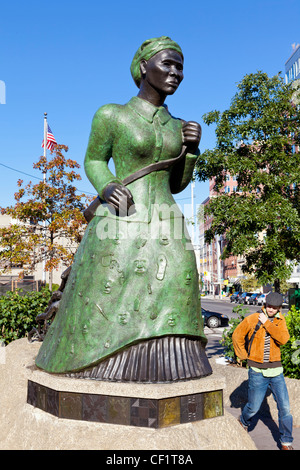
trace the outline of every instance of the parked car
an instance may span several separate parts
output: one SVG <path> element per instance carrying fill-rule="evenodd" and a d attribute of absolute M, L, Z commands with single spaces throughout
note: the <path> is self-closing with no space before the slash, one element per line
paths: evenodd
<path fill-rule="evenodd" d="M 245 302 L 243 303 L 248 304 L 249 304 L 249 300 L 250 298 L 253 294 L 253 292 L 248 292 L 246 293 Z"/>
<path fill-rule="evenodd" d="M 243 292 L 238 292 L 238 294 L 235 300 L 236 303 L 240 303 L 241 295 L 242 297 Z"/>
<path fill-rule="evenodd" d="M 238 297 L 239 293 L 240 292 L 234 292 L 230 297 L 230 302 L 235 302 L 237 297 Z"/>
<path fill-rule="evenodd" d="M 288 295 L 284 295 L 283 298 L 283 302 L 282 307 L 284 308 L 288 308 L 289 306 L 289 302 Z"/>
<path fill-rule="evenodd" d="M 244 302 L 244 301 L 246 294 L 245 292 L 241 293 L 240 292 L 239 298 L 238 296 L 237 303 L 241 304 L 246 302 Z"/>
<path fill-rule="evenodd" d="M 252 294 L 252 292 L 245 292 L 243 293 L 242 293 L 238 300 L 238 303 L 242 304 L 242 303 L 246 304 L 248 299 L 249 299 Z"/>
<path fill-rule="evenodd" d="M 204 326 L 208 326 L 209 328 L 224 327 L 228 326 L 229 321 L 229 317 L 226 315 L 216 312 L 209 311 L 203 308 L 202 309 L 202 315 L 204 323 Z"/>
<path fill-rule="evenodd" d="M 258 297 L 262 294 L 260 293 L 254 293 L 249 297 L 248 302 L 248 304 L 251 305 L 255 305 Z"/>
<path fill-rule="evenodd" d="M 265 302 L 266 294 L 262 294 L 257 298 L 256 303 L 256 305 L 263 305 Z"/>

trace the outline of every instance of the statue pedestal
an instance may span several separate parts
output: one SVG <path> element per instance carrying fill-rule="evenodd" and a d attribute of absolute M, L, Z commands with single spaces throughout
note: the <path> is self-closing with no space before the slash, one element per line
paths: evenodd
<path fill-rule="evenodd" d="M 256 449 L 255 445 L 247 433 L 242 430 L 235 418 L 223 410 L 223 390 L 225 386 L 225 378 L 216 374 L 197 380 L 167 384 L 154 384 L 112 383 L 81 379 L 74 379 L 52 375 L 37 369 L 34 362 L 41 343 L 28 343 L 27 339 L 15 341 L 6 347 L 5 364 L 0 365 L 0 385 L 2 390 L 0 416 L 0 449 L 46 449 L 77 450 L 81 449 L 116 450 L 187 450 Z"/>
<path fill-rule="evenodd" d="M 223 390 L 226 381 L 221 376 L 213 375 L 196 380 L 162 384 L 148 384 L 108 382 L 85 379 L 74 379 L 45 373 L 37 369 L 32 372 L 32 376 L 28 381 L 28 388 L 27 403 L 46 412 L 63 419 L 71 419 L 103 423 L 155 428 L 160 428 L 212 418 L 223 416 Z"/>

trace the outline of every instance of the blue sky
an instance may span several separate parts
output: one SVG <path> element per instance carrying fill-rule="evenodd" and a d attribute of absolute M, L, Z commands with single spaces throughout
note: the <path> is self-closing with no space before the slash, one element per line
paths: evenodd
<path fill-rule="evenodd" d="M 0 80 L 5 83 L 6 103 L 0 105 L 0 163 L 32 175 L 41 176 L 31 166 L 42 155 L 43 123 L 44 112 L 48 112 L 48 122 L 58 143 L 69 145 L 68 156 L 78 161 L 82 180 L 76 185 L 81 191 L 96 192 L 84 175 L 83 163 L 93 115 L 100 106 L 107 103 L 125 103 L 138 92 L 131 77 L 129 67 L 135 51 L 144 40 L 166 34 L 181 45 L 185 58 L 184 79 L 176 94 L 166 100 L 172 114 L 180 118 L 201 122 L 203 133 L 200 150 L 214 147 L 214 130 L 203 125 L 202 114 L 214 109 L 225 110 L 236 91 L 236 84 L 247 74 L 262 70 L 271 76 L 284 71 L 284 66 L 292 51 L 292 44 L 299 42 L 300 0 L 251 0 L 247 2 L 232 0 L 188 0 L 141 1 L 55 0 L 49 2 L 12 0 L 0 6 Z M 14 203 L 13 195 L 17 188 L 16 181 L 21 178 L 28 182 L 30 178 L 0 165 L 0 207 Z M 208 183 L 197 183 L 195 190 L 195 205 L 200 204 L 208 195 Z M 181 205 L 190 203 L 190 186 L 175 199 Z"/>

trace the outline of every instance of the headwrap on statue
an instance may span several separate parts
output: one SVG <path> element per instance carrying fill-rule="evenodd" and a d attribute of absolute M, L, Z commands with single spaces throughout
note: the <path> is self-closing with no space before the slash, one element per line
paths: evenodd
<path fill-rule="evenodd" d="M 140 65 L 141 60 L 148 60 L 156 54 L 161 51 L 166 49 L 170 49 L 174 50 L 180 54 L 183 59 L 183 54 L 181 49 L 179 45 L 174 41 L 170 38 L 166 36 L 161 36 L 163 37 L 149 39 L 144 42 L 136 52 L 131 64 L 130 70 L 133 78 L 138 88 L 140 87 L 141 78 Z"/>

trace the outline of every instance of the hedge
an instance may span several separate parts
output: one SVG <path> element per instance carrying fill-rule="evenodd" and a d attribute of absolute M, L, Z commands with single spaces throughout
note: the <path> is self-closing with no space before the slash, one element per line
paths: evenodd
<path fill-rule="evenodd" d="M 48 289 L 44 289 L 39 292 L 30 292 L 22 295 L 22 291 L 9 292 L 6 294 L 0 297 L 0 343 L 8 344 L 12 341 L 26 336 L 33 327 L 37 327 L 36 316 L 46 310 L 49 301 L 51 297 L 51 293 Z"/>

